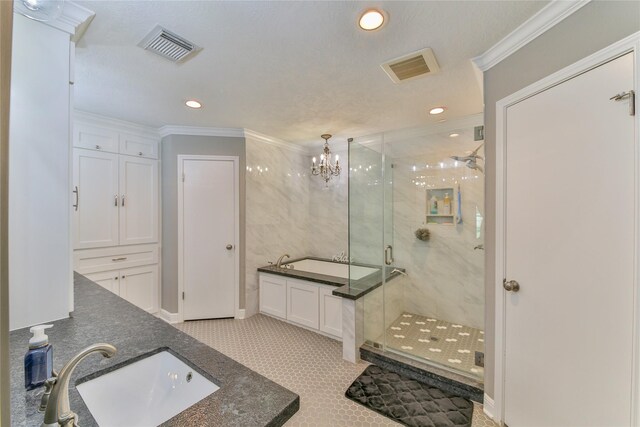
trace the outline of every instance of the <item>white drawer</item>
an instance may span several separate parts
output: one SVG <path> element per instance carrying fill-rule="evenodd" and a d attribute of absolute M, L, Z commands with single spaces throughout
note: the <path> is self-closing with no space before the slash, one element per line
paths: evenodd
<path fill-rule="evenodd" d="M 119 135 L 116 131 L 105 128 L 76 123 L 74 124 L 73 139 L 73 143 L 74 147 L 84 148 L 92 150 L 103 151 L 107 152 L 118 153 L 119 149 Z"/>
<path fill-rule="evenodd" d="M 120 154 L 124 154 L 141 157 L 156 159 L 158 158 L 158 140 L 152 139 L 130 134 L 121 133 L 119 145 Z"/>
<path fill-rule="evenodd" d="M 134 246 L 80 250 L 74 251 L 74 270 L 81 274 L 86 274 L 117 269 L 149 265 L 158 263 L 158 245 L 132 245 Z"/>

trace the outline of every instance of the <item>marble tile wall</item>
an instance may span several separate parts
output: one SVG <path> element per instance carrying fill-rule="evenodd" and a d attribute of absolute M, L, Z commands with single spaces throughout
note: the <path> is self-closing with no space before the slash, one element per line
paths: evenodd
<path fill-rule="evenodd" d="M 343 169 L 341 175 L 332 179 L 327 186 L 321 178 L 315 176 L 309 177 L 309 255 L 326 258 L 330 258 L 334 255 L 342 252 L 347 253 L 349 249 L 348 228 L 348 170 L 347 166 L 348 152 L 344 151 L 335 151 L 334 154 L 340 155 L 340 160 Z M 311 165 L 311 155 L 307 159 L 308 166 Z"/>
<path fill-rule="evenodd" d="M 247 137 L 246 142 L 246 281 L 245 305 L 247 318 L 258 312 L 259 301 L 257 268 L 265 265 L 270 261 L 275 262 L 282 254 L 287 253 L 293 258 L 309 255 L 309 191 L 308 160 L 306 154 L 294 151 Z"/>
<path fill-rule="evenodd" d="M 405 268 L 409 274 L 404 293 L 404 307 L 406 311 L 482 329 L 484 324 L 484 250 L 474 250 L 475 246 L 484 243 L 484 222 L 481 217 L 484 212 L 484 178 L 482 173 L 468 168 L 463 163 L 450 160 L 449 155 L 461 155 L 475 148 L 478 144 L 472 141 L 466 145 L 448 146 L 432 149 L 426 154 L 398 157 L 393 159 L 394 243 L 395 265 Z M 454 188 L 454 193 L 449 195 L 455 200 L 455 189 L 459 182 L 462 196 L 462 224 L 454 225 L 425 224 L 427 204 L 426 188 Z M 431 238 L 427 243 L 416 239 L 414 233 L 417 228 L 426 226 L 430 230 Z"/>

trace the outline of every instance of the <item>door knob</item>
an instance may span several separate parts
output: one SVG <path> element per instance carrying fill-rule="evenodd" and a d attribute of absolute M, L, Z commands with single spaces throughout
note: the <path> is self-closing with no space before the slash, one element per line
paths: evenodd
<path fill-rule="evenodd" d="M 231 250 L 233 249 L 233 245 L 231 244 L 227 244 L 226 247 L 227 250 Z"/>
<path fill-rule="evenodd" d="M 505 278 L 503 281 L 503 288 L 507 291 L 514 292 L 518 292 L 520 288 L 520 286 L 518 282 L 514 280 L 507 281 Z"/>

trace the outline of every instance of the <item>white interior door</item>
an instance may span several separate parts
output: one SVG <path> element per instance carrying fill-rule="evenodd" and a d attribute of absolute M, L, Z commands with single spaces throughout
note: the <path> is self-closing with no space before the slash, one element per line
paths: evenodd
<path fill-rule="evenodd" d="M 157 162 L 154 160 L 129 156 L 120 156 L 120 239 L 120 245 L 148 243 L 158 242 L 158 181 Z"/>
<path fill-rule="evenodd" d="M 76 148 L 73 152 L 73 185 L 77 193 L 75 201 L 77 206 L 73 212 L 73 229 L 74 249 L 105 247 L 118 245 L 118 211 L 119 207 L 118 174 L 118 155 L 115 154 Z"/>
<path fill-rule="evenodd" d="M 206 159 L 182 159 L 181 163 L 183 176 L 181 205 L 182 251 L 181 257 L 183 284 L 183 316 L 185 320 L 232 317 L 235 315 L 235 299 L 237 275 L 236 266 L 236 228 L 238 219 L 236 199 L 237 195 L 237 159 L 232 158 L 218 159 Z"/>
<path fill-rule="evenodd" d="M 634 117 L 630 116 L 628 101 L 611 101 L 610 97 L 633 88 L 633 54 L 627 54 L 509 107 L 506 119 L 506 279 L 519 282 L 519 292 L 505 292 L 505 345 L 504 422 L 511 427 L 534 426 L 626 426 L 631 424 L 632 356 L 632 339 L 634 312 L 635 206 L 636 202 L 635 171 Z"/>

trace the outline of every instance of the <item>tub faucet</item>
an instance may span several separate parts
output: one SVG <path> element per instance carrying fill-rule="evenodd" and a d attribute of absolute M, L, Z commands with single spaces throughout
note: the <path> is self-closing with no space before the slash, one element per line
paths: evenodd
<path fill-rule="evenodd" d="M 45 404 L 45 413 L 43 427 L 62 426 L 78 426 L 77 414 L 71 411 L 69 400 L 68 389 L 71 376 L 76 366 L 86 357 L 93 353 L 100 352 L 104 357 L 109 358 L 113 356 L 116 352 L 116 348 L 112 345 L 108 344 L 95 344 L 86 348 L 76 355 L 63 367 L 58 376 L 47 380 L 47 389 L 42 398 L 43 404 Z"/>
<path fill-rule="evenodd" d="M 285 254 L 278 258 L 278 259 L 276 263 L 276 268 L 281 268 L 283 267 L 281 265 L 283 260 L 286 256 L 286 258 L 290 258 L 290 256 L 289 254 Z"/>

